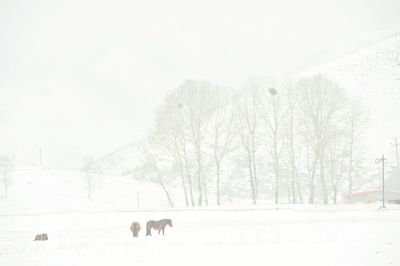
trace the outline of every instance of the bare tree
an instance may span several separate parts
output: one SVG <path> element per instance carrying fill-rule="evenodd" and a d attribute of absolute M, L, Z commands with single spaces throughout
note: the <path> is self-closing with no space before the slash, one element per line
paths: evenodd
<path fill-rule="evenodd" d="M 212 95 L 214 86 L 206 81 L 186 81 L 177 89 L 172 91 L 168 94 L 162 107 L 158 110 L 156 120 L 156 128 L 152 138 L 163 148 L 163 153 L 167 153 L 176 162 L 179 167 L 179 173 L 184 194 L 186 206 L 194 206 L 194 200 L 193 185 L 198 185 L 198 205 L 208 204 L 208 180 L 205 174 L 205 166 L 204 151 L 206 148 L 206 138 L 207 130 L 214 107 L 215 108 Z M 192 175 L 197 175 L 197 183 L 192 182 Z"/>
<path fill-rule="evenodd" d="M 251 192 L 252 199 L 252 203 L 255 204 L 257 203 L 258 193 L 258 187 L 259 183 L 257 173 L 257 165 L 256 160 L 257 148 L 256 141 L 259 124 L 260 114 L 260 102 L 258 98 L 258 92 L 259 88 L 258 84 L 252 81 L 248 81 L 244 86 L 241 92 L 239 108 L 238 109 L 240 134 L 242 147 L 243 147 L 247 158 L 248 164 L 249 180 Z"/>
<path fill-rule="evenodd" d="M 14 164 L 14 160 L 7 156 L 1 156 L 0 159 L 0 168 L 4 190 L 4 198 L 6 199 L 8 195 L 8 191 L 10 184 L 11 186 L 10 173 L 13 168 Z"/>
<path fill-rule="evenodd" d="M 290 171 L 292 199 L 294 204 L 296 203 L 296 199 L 298 196 L 300 203 L 303 203 L 302 190 L 300 183 L 298 172 L 297 158 L 295 145 L 298 144 L 296 137 L 297 136 L 296 127 L 297 118 L 296 115 L 298 107 L 297 106 L 297 99 L 295 90 L 290 81 L 291 80 L 287 80 L 283 85 L 286 91 L 286 103 L 288 108 L 287 115 L 286 136 L 286 147 Z"/>
<path fill-rule="evenodd" d="M 314 176 L 316 167 L 319 163 L 319 169 L 322 195 L 324 204 L 328 204 L 328 193 L 325 172 L 325 167 L 324 163 L 326 152 L 326 147 L 330 140 L 332 126 L 339 120 L 343 110 L 346 98 L 342 89 L 335 83 L 320 75 L 316 75 L 299 81 L 297 86 L 300 91 L 299 98 L 303 120 L 303 123 L 307 129 L 307 141 L 314 153 L 314 158 L 311 169 L 310 196 L 309 202 L 313 204 L 314 198 Z"/>
<path fill-rule="evenodd" d="M 232 148 L 232 140 L 234 136 L 233 121 L 235 109 L 234 104 L 235 104 L 232 98 L 232 92 L 225 88 L 216 88 L 214 95 L 215 99 L 215 108 L 211 120 L 211 128 L 210 126 L 211 134 L 209 134 L 213 137 L 213 141 L 210 146 L 211 146 L 214 159 L 215 163 L 216 173 L 216 199 L 217 205 L 220 205 L 220 193 L 221 171 L 222 163 L 230 149 Z"/>
<path fill-rule="evenodd" d="M 187 119 L 189 127 L 189 130 L 195 156 L 195 160 L 197 167 L 197 174 L 198 196 L 199 194 L 198 203 L 200 207 L 203 203 L 203 195 L 204 197 L 204 203 L 208 206 L 208 184 L 206 176 L 204 174 L 204 164 L 203 151 L 205 144 L 205 137 L 212 113 L 215 107 L 213 92 L 213 86 L 211 83 L 204 81 L 186 81 L 180 86 L 179 90 L 182 96 L 182 104 L 184 108 L 185 119 Z"/>
<path fill-rule="evenodd" d="M 95 171 L 92 164 L 94 161 L 92 156 L 89 155 L 85 155 L 83 159 L 83 165 L 84 165 L 81 169 L 82 176 L 86 184 L 87 190 L 87 195 L 88 199 L 91 199 L 92 197 L 92 191 L 94 184 L 93 185 L 94 179 L 93 181 L 93 176 L 95 173 Z"/>
<path fill-rule="evenodd" d="M 308 203 L 314 203 L 315 187 L 315 179 L 317 163 L 317 154 L 314 150 L 313 145 L 315 145 L 314 140 L 311 135 L 310 130 L 310 125 L 309 127 L 308 122 L 307 120 L 304 124 L 305 130 L 301 133 L 303 134 L 306 150 L 306 166 L 308 178 L 309 194 L 309 198 Z"/>
<path fill-rule="evenodd" d="M 353 201 L 352 200 L 353 182 L 354 162 L 354 150 L 358 144 L 359 145 L 362 140 L 362 136 L 368 124 L 369 118 L 369 114 L 362 106 L 359 102 L 354 100 L 349 103 L 349 105 L 346 116 L 345 115 L 346 130 L 348 153 L 348 188 L 349 202 Z"/>
<path fill-rule="evenodd" d="M 344 140 L 344 136 L 343 132 L 338 132 L 344 129 L 338 129 L 333 135 L 333 139 L 331 140 L 327 146 L 327 158 L 326 162 L 328 170 L 327 173 L 329 180 L 330 186 L 332 190 L 332 199 L 335 205 L 338 199 L 339 186 L 342 182 L 346 171 L 346 157 L 347 159 L 346 150 L 346 144 Z"/>
<path fill-rule="evenodd" d="M 283 137 L 282 133 L 283 123 L 282 123 L 287 113 L 286 108 L 282 108 L 282 104 L 281 103 L 283 95 L 283 90 L 279 92 L 274 88 L 269 88 L 268 91 L 264 85 L 259 91 L 259 95 L 260 105 L 262 112 L 262 116 L 261 116 L 265 123 L 267 130 L 267 141 L 271 147 L 270 151 L 271 153 L 273 168 L 275 179 L 275 204 L 279 204 L 279 194 L 280 172 L 280 160 L 283 144 Z M 290 194 L 289 196 L 289 202 L 290 200 Z"/>
<path fill-rule="evenodd" d="M 172 91 L 165 99 L 163 107 L 158 110 L 156 117 L 156 127 L 152 137 L 152 142 L 157 143 L 164 153 L 169 155 L 175 160 L 179 168 L 179 173 L 184 196 L 186 206 L 189 206 L 189 201 L 187 189 L 186 178 L 189 179 L 190 186 L 189 188 L 191 192 L 191 178 L 187 163 L 188 163 L 186 149 L 186 138 L 184 130 L 185 130 L 184 125 L 182 125 L 181 109 L 181 105 L 178 93 L 177 91 Z M 192 193 L 190 193 L 192 206 L 194 205 Z M 184 176 L 186 171 L 186 177 Z"/>
<path fill-rule="evenodd" d="M 190 168 L 189 157 L 187 149 L 187 144 L 186 137 L 184 133 L 184 130 L 180 132 L 183 134 L 178 139 L 181 145 L 182 150 L 182 154 L 184 166 L 184 171 L 185 171 L 188 184 L 189 194 L 190 202 L 191 206 L 195 206 L 194 199 L 193 191 L 192 176 Z M 184 121 L 183 124 L 181 125 L 184 125 Z"/>

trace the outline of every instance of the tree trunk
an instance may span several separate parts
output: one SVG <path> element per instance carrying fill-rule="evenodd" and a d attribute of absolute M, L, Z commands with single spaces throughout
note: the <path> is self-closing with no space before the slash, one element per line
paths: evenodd
<path fill-rule="evenodd" d="M 188 197 L 186 185 L 185 178 L 183 172 L 182 166 L 180 164 L 180 170 L 181 174 L 180 172 L 181 179 L 184 195 L 185 202 L 185 206 L 187 207 L 189 206 Z"/>
<path fill-rule="evenodd" d="M 197 172 L 198 180 L 198 194 L 199 192 L 198 205 L 201 206 L 202 206 L 203 200 L 203 194 L 202 187 L 203 183 L 202 178 L 202 170 L 201 159 L 200 148 L 198 143 L 196 143 L 196 158 L 198 169 L 198 174 Z"/>
<path fill-rule="evenodd" d="M 216 189 L 217 201 L 217 205 L 220 205 L 220 167 L 218 159 L 216 157 Z"/>
<path fill-rule="evenodd" d="M 88 199 L 91 199 L 91 188 L 92 190 L 90 175 L 89 171 L 87 169 L 86 174 L 87 178 L 88 192 Z"/>
<path fill-rule="evenodd" d="M 255 137 L 253 133 L 251 137 L 252 145 L 251 153 L 252 155 L 252 170 L 253 174 L 254 192 L 254 197 L 253 204 L 257 204 L 256 203 L 258 196 L 258 182 L 256 165 L 255 145 Z"/>
<path fill-rule="evenodd" d="M 274 156 L 273 160 L 274 164 L 275 180 L 275 189 L 276 187 L 275 194 L 275 204 L 278 204 L 279 202 L 279 166 L 277 146 L 277 137 L 275 132 L 274 137 L 274 145 L 273 156 Z"/>
<path fill-rule="evenodd" d="M 294 107 L 290 107 L 290 124 L 289 141 L 290 145 L 289 146 L 289 154 L 291 166 L 292 187 L 292 193 L 293 203 L 296 204 L 296 195 L 295 188 L 297 172 L 295 159 L 294 150 L 294 132 L 293 128 L 294 120 Z M 300 189 L 298 187 L 298 193 L 300 193 Z M 299 197 L 301 198 L 300 194 Z"/>
<path fill-rule="evenodd" d="M 252 203 L 255 204 L 256 204 L 256 196 L 254 180 L 253 173 L 252 161 L 251 157 L 251 153 L 248 147 L 245 149 L 247 150 L 248 158 L 248 166 L 250 181 L 250 185 L 252 197 Z"/>
<path fill-rule="evenodd" d="M 348 178 L 349 182 L 348 187 L 348 193 L 349 203 L 352 203 L 352 198 L 353 182 L 352 178 L 353 162 L 353 141 L 354 143 L 353 137 L 353 133 L 351 133 L 351 136 L 349 148 L 349 163 Z M 351 129 L 353 132 L 353 122 L 352 125 L 352 129 Z"/>
<path fill-rule="evenodd" d="M 188 159 L 186 149 L 186 142 L 184 138 L 183 141 L 183 153 L 185 164 L 186 175 L 188 183 L 189 190 L 190 202 L 192 207 L 194 207 L 195 206 L 193 192 L 192 183 L 192 179 L 189 168 L 188 163 Z"/>
<path fill-rule="evenodd" d="M 295 181 L 294 176 L 291 181 L 293 182 L 291 182 L 292 194 L 293 204 L 296 204 L 296 200 L 295 185 Z"/>
<path fill-rule="evenodd" d="M 159 170 L 157 166 L 155 164 L 157 176 L 160 184 L 166 196 L 170 207 L 173 208 L 174 206 L 172 199 L 168 191 L 168 190 L 163 181 L 163 179 Z"/>
<path fill-rule="evenodd" d="M 206 206 L 208 206 L 208 187 L 207 178 L 204 176 L 202 176 L 203 185 L 204 197 L 204 201 Z"/>
<path fill-rule="evenodd" d="M 304 202 L 302 194 L 301 186 L 300 183 L 299 178 L 296 174 L 296 182 L 297 194 L 300 201 L 300 203 L 303 203 Z"/>
<path fill-rule="evenodd" d="M 187 189 L 183 170 L 183 165 L 182 161 L 181 154 L 178 144 L 179 143 L 177 137 L 175 137 L 174 145 L 175 147 L 175 160 L 177 160 L 178 166 L 179 164 L 181 183 L 182 183 L 183 194 L 184 192 L 185 206 L 187 207 L 189 206 Z"/>
<path fill-rule="evenodd" d="M 323 156 L 320 156 L 320 175 L 323 197 L 323 202 L 324 204 L 328 204 L 328 199 L 327 186 L 325 178 L 324 167 L 324 161 Z"/>
<path fill-rule="evenodd" d="M 6 181 L 7 175 L 5 174 L 3 175 L 4 191 L 4 198 L 7 199 L 8 190 L 7 179 Z"/>
<path fill-rule="evenodd" d="M 161 185 L 164 192 L 166 196 L 170 207 L 173 208 L 174 206 L 174 204 L 170 195 L 163 181 L 160 180 L 160 185 Z"/>
<path fill-rule="evenodd" d="M 334 191 L 334 204 L 337 204 L 337 189 L 335 186 Z"/>
<path fill-rule="evenodd" d="M 315 174 L 316 170 L 317 158 L 315 158 L 314 162 L 313 160 L 313 165 L 311 170 L 311 174 L 309 182 L 310 193 L 309 198 L 309 203 L 312 204 L 314 203 L 314 192 Z"/>
<path fill-rule="evenodd" d="M 186 185 L 184 173 L 183 168 L 182 161 L 180 157 L 179 155 L 178 164 L 179 162 L 180 174 L 182 184 L 183 192 L 184 192 L 185 206 L 188 207 L 189 205 L 188 199 L 188 195 Z"/>

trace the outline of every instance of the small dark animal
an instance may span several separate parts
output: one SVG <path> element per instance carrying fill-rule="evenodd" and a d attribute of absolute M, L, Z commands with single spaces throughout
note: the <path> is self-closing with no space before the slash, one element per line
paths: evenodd
<path fill-rule="evenodd" d="M 40 234 L 36 235 L 34 241 L 44 241 L 48 240 L 48 235 L 45 233 Z"/>
<path fill-rule="evenodd" d="M 140 224 L 137 222 L 132 222 L 131 226 L 130 227 L 131 232 L 133 233 L 133 237 L 138 237 L 138 233 L 141 229 Z"/>
<path fill-rule="evenodd" d="M 166 225 L 170 225 L 168 226 L 172 227 L 172 220 L 168 219 L 164 219 L 157 221 L 151 220 L 147 222 L 146 227 L 146 236 L 151 236 L 151 229 L 158 230 L 158 233 L 159 235 L 162 230 L 163 236 Z"/>

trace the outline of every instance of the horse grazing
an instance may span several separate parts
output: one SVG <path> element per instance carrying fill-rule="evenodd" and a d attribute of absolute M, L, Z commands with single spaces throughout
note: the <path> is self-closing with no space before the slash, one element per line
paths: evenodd
<path fill-rule="evenodd" d="M 131 226 L 130 227 L 131 232 L 133 233 L 133 237 L 138 237 L 138 233 L 141 229 L 140 224 L 137 222 L 132 222 Z"/>
<path fill-rule="evenodd" d="M 151 229 L 158 230 L 158 233 L 159 235 L 162 230 L 163 236 L 166 225 L 170 225 L 168 226 L 172 227 L 172 220 L 168 219 L 164 219 L 157 221 L 151 220 L 147 222 L 146 227 L 146 236 L 151 236 Z"/>
<path fill-rule="evenodd" d="M 40 234 L 36 235 L 34 241 L 44 241 L 48 240 L 48 235 L 45 233 Z"/>

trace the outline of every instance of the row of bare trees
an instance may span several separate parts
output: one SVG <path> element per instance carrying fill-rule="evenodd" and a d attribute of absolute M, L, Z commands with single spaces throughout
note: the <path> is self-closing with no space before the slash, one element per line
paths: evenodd
<path fill-rule="evenodd" d="M 298 203 L 321 201 L 326 204 L 330 202 L 336 203 L 341 192 L 352 192 L 354 185 L 362 182 L 363 174 L 362 156 L 363 136 L 368 120 L 368 114 L 359 103 L 347 97 L 343 89 L 334 82 L 320 75 L 292 82 L 289 80 L 278 82 L 272 80 L 250 79 L 242 83 L 238 90 L 216 85 L 206 81 L 186 81 L 178 88 L 171 91 L 157 111 L 154 129 L 143 147 L 142 163 L 138 170 L 145 176 L 154 178 L 162 187 L 171 206 L 174 198 L 179 198 L 175 191 L 179 189 L 186 206 L 221 204 L 223 199 L 244 198 L 250 199 L 254 205 L 261 199 L 273 199 L 276 204 L 281 202 Z"/>

